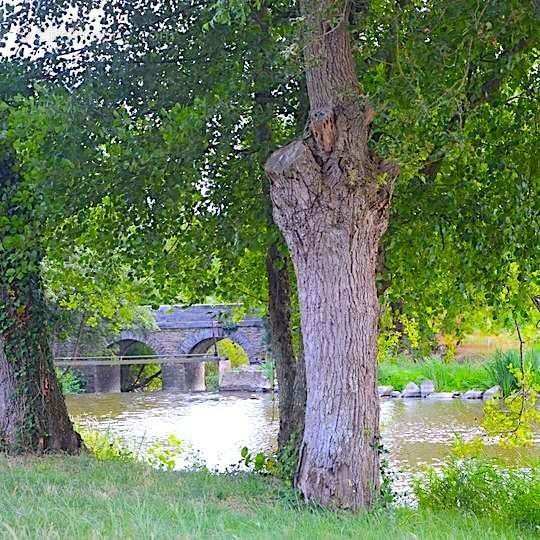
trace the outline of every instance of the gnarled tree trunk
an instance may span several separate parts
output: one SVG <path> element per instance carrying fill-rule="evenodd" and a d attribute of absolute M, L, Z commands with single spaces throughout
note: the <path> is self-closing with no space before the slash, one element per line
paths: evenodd
<path fill-rule="evenodd" d="M 287 241 L 297 275 L 306 370 L 307 398 L 304 434 L 295 482 L 308 501 L 327 506 L 356 509 L 370 505 L 379 492 L 379 413 L 376 383 L 376 348 L 379 312 L 375 278 L 379 240 L 386 229 L 392 187 L 397 171 L 392 165 L 383 162 L 368 149 L 369 126 L 373 118 L 372 111 L 362 98 L 358 84 L 346 23 L 348 15 L 345 3 L 328 0 L 304 0 L 302 8 L 308 31 L 304 48 L 306 77 L 310 104 L 310 116 L 304 137 L 273 153 L 266 163 L 266 171 L 270 179 L 274 218 Z"/>

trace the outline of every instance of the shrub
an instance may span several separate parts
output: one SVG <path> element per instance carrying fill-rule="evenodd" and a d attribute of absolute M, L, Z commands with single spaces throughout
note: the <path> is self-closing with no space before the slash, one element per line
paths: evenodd
<path fill-rule="evenodd" d="M 414 490 L 420 509 L 439 510 L 455 509 L 481 517 L 488 517 L 494 521 L 530 526 L 540 529 L 540 462 L 527 470 L 505 469 L 492 462 L 477 458 L 464 460 L 453 459 L 439 470 L 431 469 L 421 478 L 414 481 Z"/>
<path fill-rule="evenodd" d="M 76 430 L 81 436 L 85 445 L 92 454 L 100 461 L 113 461 L 130 462 L 136 459 L 134 452 L 127 448 L 127 447 L 122 439 L 110 433 L 101 431 L 94 429 L 77 425 Z"/>
<path fill-rule="evenodd" d="M 56 375 L 61 388 L 63 394 L 81 394 L 84 390 L 84 384 L 80 377 L 76 375 L 73 371 L 69 370 L 64 370 L 56 369 Z"/>
<path fill-rule="evenodd" d="M 154 468 L 164 470 L 173 470 L 176 464 L 176 459 L 180 454 L 182 450 L 182 441 L 173 435 L 168 436 L 166 443 L 157 442 L 153 444 L 145 449 L 141 448 L 136 452 L 130 449 L 120 437 L 114 435 L 109 432 L 102 432 L 96 429 L 80 426 L 76 426 L 76 430 L 81 436 L 85 445 L 88 449 L 95 457 L 98 461 L 109 461 L 132 462 L 137 460 L 147 464 Z"/>

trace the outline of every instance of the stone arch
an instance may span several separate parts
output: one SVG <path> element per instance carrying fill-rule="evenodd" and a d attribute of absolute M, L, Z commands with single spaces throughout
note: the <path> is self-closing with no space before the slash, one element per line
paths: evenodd
<path fill-rule="evenodd" d="M 162 355 L 167 354 L 158 339 L 151 334 L 147 332 L 136 330 L 124 330 L 118 335 L 108 340 L 105 347 L 110 348 L 119 344 L 119 355 L 123 356 L 129 353 L 129 349 L 135 344 L 140 344 L 145 346 L 153 352 L 148 354 Z M 122 365 L 120 366 L 96 366 L 95 369 L 96 384 L 101 388 L 106 388 L 101 391 L 118 391 L 125 392 L 132 384 L 130 371 L 131 365 Z M 148 363 L 153 363 L 150 359 Z"/>
<path fill-rule="evenodd" d="M 191 333 L 184 339 L 180 345 L 180 349 L 182 353 L 189 354 L 202 349 L 206 345 L 211 346 L 215 339 L 219 341 L 222 339 L 229 339 L 238 345 L 245 351 L 250 363 L 259 363 L 264 357 L 262 342 L 262 333 L 252 332 L 253 335 L 248 335 L 241 326 L 231 332 L 225 332 L 221 329 L 215 329 L 213 332 L 211 328 L 201 329 Z"/>
<path fill-rule="evenodd" d="M 146 332 L 142 330 L 124 330 L 118 335 L 108 341 L 106 346 L 108 348 L 118 343 L 125 342 L 136 342 L 144 344 L 151 349 L 158 355 L 166 355 L 171 353 L 162 343 L 157 332 Z"/>

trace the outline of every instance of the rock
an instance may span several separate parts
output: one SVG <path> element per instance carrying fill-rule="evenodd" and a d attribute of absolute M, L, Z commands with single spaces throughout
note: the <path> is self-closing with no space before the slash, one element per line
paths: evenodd
<path fill-rule="evenodd" d="M 421 382 L 420 387 L 420 392 L 422 397 L 426 397 L 435 392 L 435 384 L 430 380 L 425 380 Z"/>
<path fill-rule="evenodd" d="M 401 392 L 395 390 L 391 392 L 390 397 L 395 398 L 401 398 Z"/>
<path fill-rule="evenodd" d="M 486 400 L 490 399 L 499 398 L 501 397 L 501 389 L 499 385 L 495 385 L 487 390 L 483 393 L 482 399 Z"/>
<path fill-rule="evenodd" d="M 393 390 L 393 387 L 391 386 L 379 386 L 378 389 L 378 393 L 379 397 L 390 397 L 391 394 Z"/>
<path fill-rule="evenodd" d="M 402 392 L 402 397 L 405 398 L 416 398 L 421 397 L 420 389 L 418 385 L 413 382 L 409 382 L 404 388 Z"/>
<path fill-rule="evenodd" d="M 222 377 L 219 386 L 219 391 L 236 391 L 259 392 L 265 392 L 271 390 L 271 385 L 261 369 L 255 366 L 249 366 L 238 370 L 228 371 L 222 374 Z"/>
<path fill-rule="evenodd" d="M 461 395 L 462 399 L 481 399 L 483 395 L 483 391 L 475 390 L 470 390 Z"/>
<path fill-rule="evenodd" d="M 433 392 L 427 396 L 428 399 L 439 400 L 453 399 L 455 396 L 454 397 L 455 392 Z"/>

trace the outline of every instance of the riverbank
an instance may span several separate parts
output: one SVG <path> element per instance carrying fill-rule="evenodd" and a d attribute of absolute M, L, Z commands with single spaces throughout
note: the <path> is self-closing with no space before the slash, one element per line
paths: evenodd
<path fill-rule="evenodd" d="M 454 511 L 432 511 L 401 508 L 356 515 L 310 509 L 297 502 L 292 492 L 276 480 L 254 475 L 214 475 L 205 471 L 179 472 L 158 472 L 137 463 L 99 462 L 89 456 L 15 460 L 0 459 L 0 538 L 92 539 L 96 538 L 119 539 L 139 538 L 226 539 L 333 539 L 343 538 L 380 539 L 385 538 L 408 539 L 492 539 L 536 538 L 534 531 L 494 522 L 487 517 L 468 515 Z"/>

